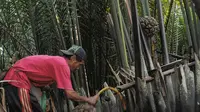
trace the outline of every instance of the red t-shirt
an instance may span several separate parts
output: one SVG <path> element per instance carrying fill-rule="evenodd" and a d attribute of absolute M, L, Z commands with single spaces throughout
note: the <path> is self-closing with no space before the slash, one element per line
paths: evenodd
<path fill-rule="evenodd" d="M 56 82 L 57 83 L 57 87 L 61 89 L 73 90 L 70 75 L 70 69 L 67 62 L 68 60 L 63 57 L 57 56 L 40 55 L 37 55 L 33 56 L 29 56 L 22 59 L 16 62 L 13 66 L 8 72 L 4 80 L 14 80 L 18 82 L 9 82 L 11 85 L 22 88 L 29 89 L 30 91 L 31 85 L 38 87 L 40 87 L 45 86 L 54 83 L 52 82 Z"/>

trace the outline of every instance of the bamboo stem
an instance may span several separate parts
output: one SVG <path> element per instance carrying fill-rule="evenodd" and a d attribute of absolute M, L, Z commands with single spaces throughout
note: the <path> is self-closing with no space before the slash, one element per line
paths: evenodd
<path fill-rule="evenodd" d="M 167 43 L 166 38 L 164 25 L 164 21 L 162 11 L 163 13 L 162 8 L 161 1 L 160 0 L 156 0 L 157 2 L 158 10 L 159 24 L 160 30 L 160 34 L 162 46 L 163 56 L 164 64 L 168 64 L 169 63 L 169 59 Z"/>
<path fill-rule="evenodd" d="M 124 33 L 123 25 L 122 18 L 123 20 L 120 7 L 119 0 L 117 0 L 117 9 L 119 21 L 120 25 L 119 23 L 120 27 L 121 35 L 122 46 L 121 47 L 123 48 L 124 56 L 124 61 L 126 61 L 122 63 L 124 63 L 123 66 L 125 68 L 129 68 L 128 60 L 127 56 L 126 47 L 125 40 L 124 36 L 125 38 Z"/>
<path fill-rule="evenodd" d="M 185 13 L 184 7 L 182 1 L 180 1 L 180 4 L 182 13 L 184 20 L 184 22 L 186 26 L 186 33 L 189 47 L 193 47 L 192 46 L 191 33 L 189 29 L 188 20 L 186 16 L 186 11 Z"/>
<path fill-rule="evenodd" d="M 111 13 L 113 17 L 115 30 L 117 37 L 117 41 L 120 47 L 119 46 L 119 51 L 121 59 L 121 63 L 123 67 L 127 68 L 129 67 L 128 65 L 128 61 L 127 56 L 125 43 L 124 38 L 124 33 L 122 23 L 121 18 L 120 16 L 122 15 L 117 16 L 116 10 L 118 13 L 119 14 L 121 14 L 117 11 L 120 11 L 119 7 L 117 9 L 116 4 L 116 1 L 114 0 L 110 0 L 111 4 Z M 117 6 L 119 6 L 119 4 L 117 3 L 118 5 Z"/>
<path fill-rule="evenodd" d="M 192 46 L 195 52 L 198 54 L 198 52 L 197 41 L 195 32 L 193 23 L 192 22 L 192 17 L 189 6 L 188 1 L 189 0 L 183 0 L 183 1 L 185 8 L 187 18 L 188 20 L 190 33 L 191 35 L 192 40 L 191 38 L 192 42 Z M 180 3 L 182 3 L 182 0 L 180 0 Z"/>
<path fill-rule="evenodd" d="M 170 19 L 172 9 L 174 2 L 174 0 L 171 0 L 170 3 L 169 10 L 166 18 L 165 29 L 166 27 L 165 31 L 167 31 L 167 27 Z"/>
<path fill-rule="evenodd" d="M 126 89 L 130 89 L 131 87 L 135 87 L 136 82 L 134 81 L 132 81 L 132 82 L 121 85 L 116 87 L 120 92 L 126 90 Z M 163 72 L 164 77 L 165 76 L 174 75 L 173 72 L 174 74 L 175 70 L 174 68 L 170 69 L 169 69 Z M 153 80 L 154 82 L 154 78 L 152 77 L 146 77 L 142 79 L 144 80 L 148 83 L 152 82 Z M 192 63 L 188 63 L 188 66 L 194 66 L 195 64 L 195 62 L 190 62 Z M 177 68 L 179 68 L 178 66 Z"/>
<path fill-rule="evenodd" d="M 138 78 L 141 78 L 142 80 L 143 73 L 142 58 L 141 60 L 142 53 L 141 40 L 139 26 L 139 21 L 137 8 L 137 4 L 136 0 L 132 0 L 131 3 L 132 15 L 133 29 L 133 33 L 134 37 L 133 35 L 134 38 L 132 40 L 133 42 L 131 43 L 134 43 L 135 53 L 136 51 L 135 58 L 135 71 L 136 77 L 135 75 L 136 79 L 136 104 L 138 104 L 139 111 L 142 112 L 144 111 L 142 107 L 140 95 L 138 82 Z"/>
<path fill-rule="evenodd" d="M 161 0 L 156 0 L 158 8 L 159 25 L 160 29 L 160 35 L 162 47 L 163 55 L 164 53 L 163 58 L 164 61 L 163 64 L 168 64 L 170 62 L 169 59 L 168 50 L 165 31 L 164 24 L 163 14 Z M 167 101 L 166 100 L 167 110 L 168 112 L 172 112 L 175 111 L 175 107 L 174 109 L 175 103 L 175 97 L 173 88 L 173 84 L 172 81 L 171 76 L 167 76 L 169 77 L 166 77 L 167 87 L 168 93 L 166 97 Z"/>

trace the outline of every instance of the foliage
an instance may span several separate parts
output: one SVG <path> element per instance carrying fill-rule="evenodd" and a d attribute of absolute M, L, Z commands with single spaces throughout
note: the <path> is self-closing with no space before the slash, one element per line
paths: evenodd
<path fill-rule="evenodd" d="M 1 70 L 5 69 L 7 64 L 8 66 L 11 59 L 16 52 L 19 52 L 19 58 L 29 55 L 38 54 L 59 55 L 59 49 L 67 49 L 73 44 L 78 44 L 83 46 L 87 53 L 87 59 L 85 64 L 85 68 L 82 69 L 83 73 L 78 72 L 83 79 L 76 79 L 76 84 L 83 80 L 80 86 L 86 86 L 87 81 L 83 75 L 85 73 L 88 78 L 90 91 L 93 95 L 96 90 L 100 89 L 105 81 L 112 86 L 117 86 L 119 76 L 125 83 L 125 80 L 132 81 L 135 76 L 131 69 L 134 60 L 130 52 L 134 46 L 132 40 L 136 37 L 133 37 L 133 31 L 130 7 L 130 0 L 119 0 L 119 4 L 114 7 L 113 11 L 116 11 L 116 18 L 112 16 L 112 9 L 115 5 L 111 4 L 110 0 L 35 0 L 0 0 L 0 66 Z M 184 55 L 189 50 L 187 29 L 185 19 L 182 12 L 179 0 L 175 0 L 171 8 L 170 7 L 171 0 L 161 0 L 165 25 L 166 33 L 166 38 L 169 52 L 178 55 Z M 158 22 L 158 11 L 154 0 L 148 0 L 150 16 L 155 18 Z M 140 17 L 144 16 L 145 4 L 141 1 L 137 0 L 137 7 Z M 124 54 L 127 53 L 126 58 L 128 58 L 128 63 L 130 68 L 125 68 L 122 64 L 122 52 L 120 53 L 122 47 Z M 157 43 L 153 43 L 156 47 L 157 51 L 161 49 L 160 35 L 158 33 L 151 39 L 156 38 Z M 117 31 L 117 26 L 112 25 L 114 20 L 118 20 L 120 24 L 119 30 Z M 124 44 L 118 44 L 120 39 L 124 38 L 126 37 Z M 174 58 L 170 58 L 170 61 L 174 61 Z"/>

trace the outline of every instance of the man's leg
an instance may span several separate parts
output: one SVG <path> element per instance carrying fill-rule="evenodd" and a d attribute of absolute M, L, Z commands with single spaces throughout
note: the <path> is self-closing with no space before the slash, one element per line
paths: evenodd
<path fill-rule="evenodd" d="M 20 100 L 18 94 L 18 88 L 13 86 L 9 84 L 5 84 L 4 86 L 6 99 L 6 103 L 8 104 L 7 107 L 8 108 L 8 112 L 22 112 L 22 110 Z"/>
<path fill-rule="evenodd" d="M 32 94 L 31 94 L 29 90 L 22 88 L 17 89 L 19 90 L 19 96 L 21 101 L 22 107 L 22 112 L 42 112 L 42 111 L 40 104 L 38 102 L 37 98 Z"/>
<path fill-rule="evenodd" d="M 18 93 L 22 108 L 22 112 L 32 112 L 32 107 L 31 106 L 30 99 L 29 90 L 22 88 L 18 88 L 18 92 L 20 93 Z"/>
<path fill-rule="evenodd" d="M 38 100 L 37 99 L 35 95 L 30 92 L 31 105 L 32 107 L 33 112 L 43 112 Z"/>
<path fill-rule="evenodd" d="M 29 90 L 22 88 L 18 88 L 9 84 L 5 86 L 4 86 L 6 93 L 6 99 L 8 104 L 9 110 L 9 112 L 42 112 L 42 110 L 35 96 L 29 93 Z"/>

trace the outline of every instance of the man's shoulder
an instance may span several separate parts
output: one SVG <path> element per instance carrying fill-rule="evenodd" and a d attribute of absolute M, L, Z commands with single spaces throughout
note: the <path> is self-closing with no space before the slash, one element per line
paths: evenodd
<path fill-rule="evenodd" d="M 65 58 L 60 56 L 48 56 L 48 59 L 47 60 L 55 64 L 66 65 L 67 65 L 67 62 Z"/>
<path fill-rule="evenodd" d="M 45 59 L 43 60 L 48 59 L 61 60 L 62 60 L 62 57 L 61 56 L 57 56 L 45 55 L 31 55 L 33 56 L 28 56 L 24 58 L 31 59 L 40 59 L 42 60 Z"/>
<path fill-rule="evenodd" d="M 38 63 L 42 63 L 54 65 L 68 65 L 66 59 L 65 58 L 61 56 L 57 56 L 43 55 L 31 55 L 33 56 L 28 56 L 23 59 L 22 58 L 23 62 L 29 62 Z"/>
<path fill-rule="evenodd" d="M 46 55 L 30 55 L 32 56 L 27 56 L 22 59 L 41 59 L 50 58 L 52 56 Z"/>

